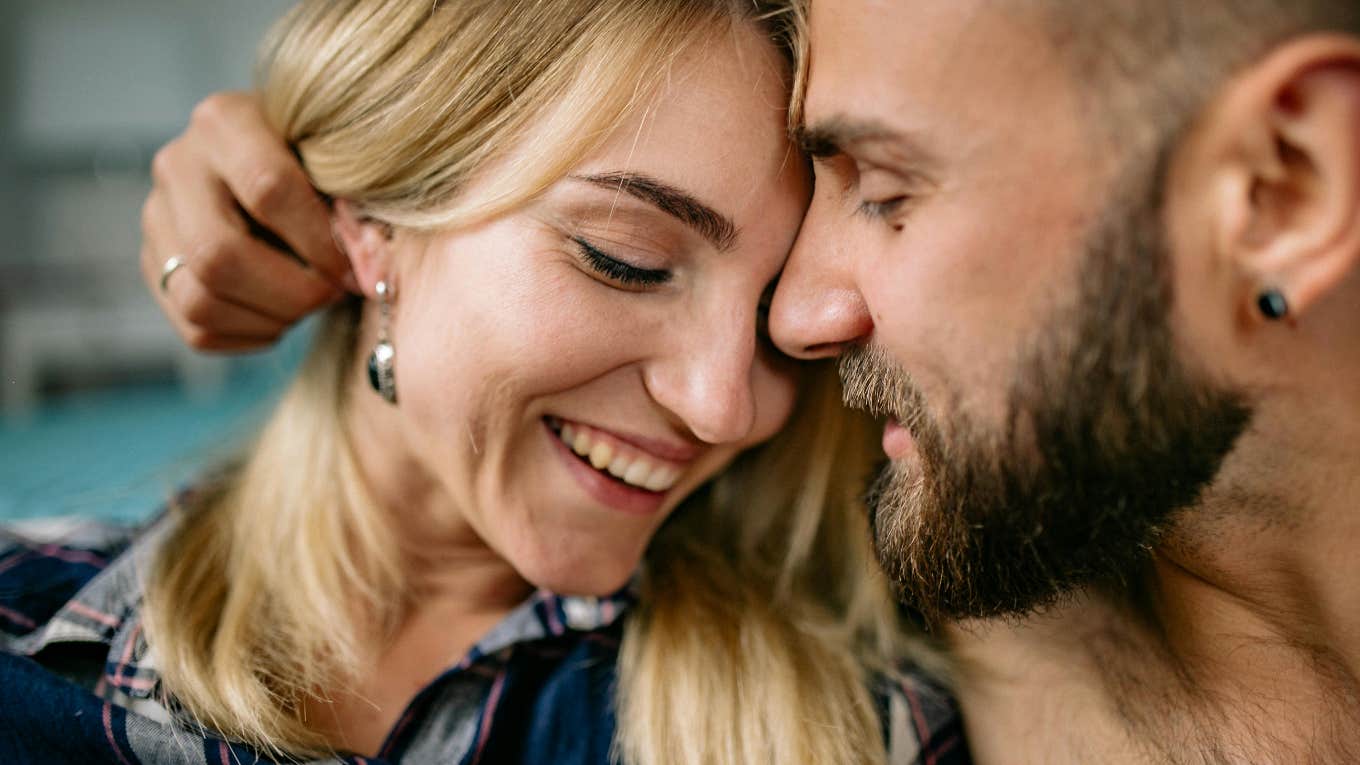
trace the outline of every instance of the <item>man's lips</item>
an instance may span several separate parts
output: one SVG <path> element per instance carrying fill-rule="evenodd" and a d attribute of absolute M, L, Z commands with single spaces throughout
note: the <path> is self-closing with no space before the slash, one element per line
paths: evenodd
<path fill-rule="evenodd" d="M 900 460 L 913 456 L 916 452 L 916 443 L 910 431 L 906 428 L 896 419 L 890 418 L 885 425 L 882 440 L 882 446 L 887 456 L 893 460 Z"/>

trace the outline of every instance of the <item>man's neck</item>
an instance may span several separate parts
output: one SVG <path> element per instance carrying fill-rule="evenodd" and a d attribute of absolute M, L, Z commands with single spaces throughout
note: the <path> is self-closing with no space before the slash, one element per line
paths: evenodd
<path fill-rule="evenodd" d="M 1340 434 L 1333 423 L 1325 439 L 1277 439 L 1271 446 L 1281 455 L 1272 460 L 1257 435 L 1248 435 L 1200 506 L 1188 512 L 1158 548 L 1137 597 L 1085 592 L 1051 611 L 1016 622 L 969 623 L 952 627 L 951 640 L 961 660 L 960 701 L 980 762 L 1145 762 L 1150 763 L 1360 762 L 1360 554 L 1360 456 L 1354 452 L 1355 434 Z"/>
<path fill-rule="evenodd" d="M 1277 420 L 1301 421 L 1301 415 L 1276 416 L 1264 411 L 1196 508 L 1186 512 L 1159 546 L 1148 580 L 1148 622 L 1159 629 L 1166 645 L 1179 662 L 1212 685 L 1233 681 L 1244 682 L 1265 670 L 1279 682 L 1283 676 L 1267 667 L 1272 657 L 1307 654 L 1313 670 L 1353 684 L 1360 680 L 1360 497 L 1360 432 L 1359 411 L 1338 400 L 1334 406 L 1318 407 L 1324 419 L 1293 428 L 1283 427 Z"/>

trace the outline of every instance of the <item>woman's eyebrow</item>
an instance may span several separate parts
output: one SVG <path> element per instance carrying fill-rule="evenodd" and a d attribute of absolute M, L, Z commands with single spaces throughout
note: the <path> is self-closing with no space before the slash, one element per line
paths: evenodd
<path fill-rule="evenodd" d="M 732 220 L 684 191 L 645 174 L 622 172 L 608 172 L 588 175 L 572 175 L 571 179 L 591 184 L 608 190 L 623 192 L 650 204 L 665 213 L 674 217 L 695 230 L 722 252 L 731 250 L 738 236 L 738 229 Z"/>

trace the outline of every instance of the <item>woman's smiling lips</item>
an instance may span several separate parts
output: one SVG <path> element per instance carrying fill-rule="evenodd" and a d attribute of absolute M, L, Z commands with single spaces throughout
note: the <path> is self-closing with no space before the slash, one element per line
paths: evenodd
<path fill-rule="evenodd" d="M 578 422 L 547 416 L 544 423 L 571 473 L 591 496 L 607 506 L 633 514 L 649 514 L 658 510 L 668 492 L 677 483 L 685 468 L 701 451 L 695 446 L 622 435 Z"/>

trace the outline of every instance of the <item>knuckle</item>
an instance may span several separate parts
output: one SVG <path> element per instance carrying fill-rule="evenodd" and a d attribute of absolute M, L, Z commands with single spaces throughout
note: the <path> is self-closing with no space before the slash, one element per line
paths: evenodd
<path fill-rule="evenodd" d="M 139 249 L 139 262 L 144 278 L 150 281 L 154 280 L 159 281 L 158 267 L 151 248 L 145 245 Z"/>
<path fill-rule="evenodd" d="M 208 96 L 194 106 L 191 112 L 190 125 L 201 125 L 205 123 L 214 123 L 220 121 L 224 113 L 228 108 L 228 99 L 224 93 L 215 93 Z"/>
<path fill-rule="evenodd" d="M 149 240 L 153 238 L 152 233 L 154 230 L 154 220 L 155 214 L 152 195 L 144 201 L 141 208 L 139 217 L 140 231 L 144 240 Z"/>
<path fill-rule="evenodd" d="M 274 167 L 264 166 L 255 168 L 249 172 L 241 190 L 241 203 L 245 208 L 258 216 L 278 208 L 287 196 L 287 183 L 289 179 L 285 173 Z"/>
<path fill-rule="evenodd" d="M 158 185 L 164 185 L 168 183 L 172 172 L 179 143 L 175 140 L 168 143 L 157 150 L 153 156 L 150 168 L 153 181 Z"/>
<path fill-rule="evenodd" d="M 221 239 L 210 239 L 202 242 L 193 247 L 190 262 L 195 275 L 205 286 L 218 286 L 231 283 L 236 278 L 236 267 L 233 249 L 228 241 Z"/>
<path fill-rule="evenodd" d="M 191 324 L 201 328 L 212 325 L 217 315 L 215 301 L 204 293 L 198 292 L 187 297 L 180 306 L 180 312 L 184 319 Z"/>

